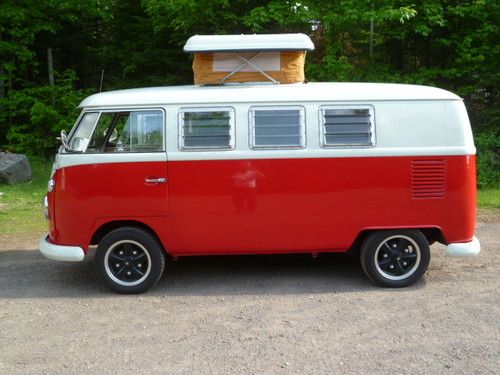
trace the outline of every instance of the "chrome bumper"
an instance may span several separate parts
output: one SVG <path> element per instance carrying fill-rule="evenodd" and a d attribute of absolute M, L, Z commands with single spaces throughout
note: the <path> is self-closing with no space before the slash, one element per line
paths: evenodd
<path fill-rule="evenodd" d="M 447 246 L 446 251 L 446 255 L 453 257 L 472 257 L 477 255 L 480 251 L 480 243 L 478 239 L 474 236 L 472 242 L 460 243 L 451 243 Z"/>
<path fill-rule="evenodd" d="M 83 261 L 85 253 L 82 248 L 75 246 L 68 246 L 56 245 L 49 242 L 49 237 L 45 236 L 40 240 L 39 245 L 39 249 L 42 254 L 46 257 L 54 260 L 72 262 L 78 262 Z"/>

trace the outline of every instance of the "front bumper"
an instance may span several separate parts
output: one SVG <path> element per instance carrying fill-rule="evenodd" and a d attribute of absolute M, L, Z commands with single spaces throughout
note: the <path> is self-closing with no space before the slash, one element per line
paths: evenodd
<path fill-rule="evenodd" d="M 453 257 L 472 257 L 477 255 L 480 251 L 480 243 L 478 239 L 474 235 L 472 241 L 464 243 L 451 243 L 447 246 L 446 251 L 446 255 Z"/>
<path fill-rule="evenodd" d="M 46 257 L 54 260 L 72 262 L 78 262 L 83 261 L 85 253 L 81 247 L 74 246 L 70 246 L 56 245 L 49 242 L 49 237 L 45 236 L 40 240 L 39 245 L 39 249 L 42 254 Z"/>

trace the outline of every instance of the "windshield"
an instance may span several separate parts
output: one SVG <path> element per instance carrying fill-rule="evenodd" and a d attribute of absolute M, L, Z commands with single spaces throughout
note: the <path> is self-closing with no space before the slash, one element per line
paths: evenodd
<path fill-rule="evenodd" d="M 76 130 L 74 131 L 68 144 L 70 151 L 83 152 L 86 148 L 88 143 L 99 114 L 98 112 L 87 112 L 82 116 L 80 121 L 77 125 Z"/>

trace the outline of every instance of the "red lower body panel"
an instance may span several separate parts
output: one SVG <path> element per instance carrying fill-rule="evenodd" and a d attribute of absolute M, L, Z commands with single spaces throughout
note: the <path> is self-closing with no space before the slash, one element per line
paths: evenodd
<path fill-rule="evenodd" d="M 100 225 L 113 220 L 135 220 L 150 226 L 158 235 L 168 252 L 174 255 L 345 251 L 351 246 L 361 231 L 371 229 L 396 228 L 439 228 L 448 242 L 466 242 L 471 240 L 474 233 L 476 205 L 475 156 L 323 158 L 201 161 L 168 161 L 168 189 L 148 189 L 140 185 L 145 174 L 140 168 L 148 168 L 160 176 L 163 163 L 94 164 L 69 167 L 58 171 L 55 198 L 55 226 L 50 235 L 56 243 L 78 245 L 87 248 L 92 234 Z M 89 185 L 87 179 L 109 182 L 101 185 Z M 128 183 L 116 181 L 126 175 Z"/>

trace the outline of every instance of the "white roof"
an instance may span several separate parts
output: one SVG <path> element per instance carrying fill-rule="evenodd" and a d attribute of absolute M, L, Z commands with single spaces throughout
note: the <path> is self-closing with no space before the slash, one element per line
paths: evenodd
<path fill-rule="evenodd" d="M 400 84 L 362 83 L 300 83 L 298 84 L 276 85 L 237 85 L 215 86 L 198 86 L 194 85 L 144 88 L 112 91 L 92 95 L 80 102 L 80 107 L 115 106 L 148 106 L 168 104 L 189 104 L 193 105 L 206 104 L 214 104 L 227 105 L 233 103 L 278 103 L 287 102 L 302 103 L 315 101 L 328 102 L 361 102 L 368 103 L 376 101 L 425 100 L 460 100 L 458 96 L 448 91 L 434 87 Z"/>
<path fill-rule="evenodd" d="M 184 51 L 189 53 L 206 52 L 237 51 L 299 51 L 314 50 L 314 45 L 308 36 L 300 33 L 294 34 L 267 34 L 237 35 L 196 35 L 189 38 L 184 47 Z"/>

